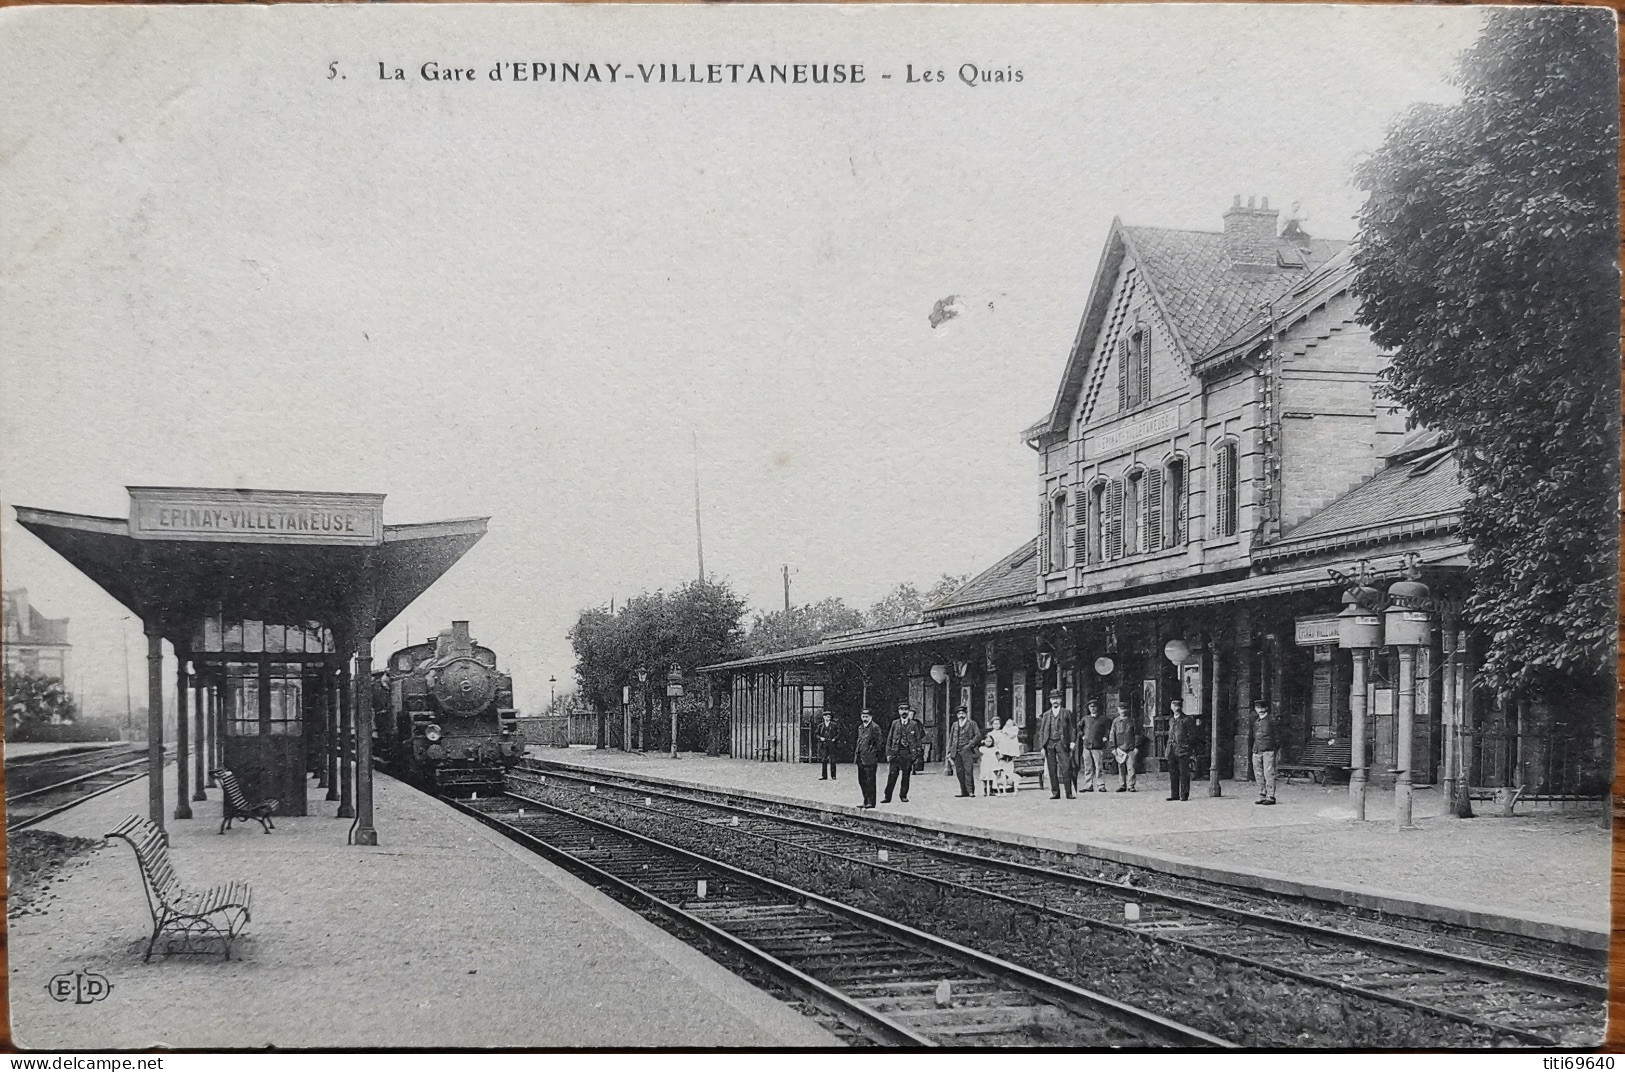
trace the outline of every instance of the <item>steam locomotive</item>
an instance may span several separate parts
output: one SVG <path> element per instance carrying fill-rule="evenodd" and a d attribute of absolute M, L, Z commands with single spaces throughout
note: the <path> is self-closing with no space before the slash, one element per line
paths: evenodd
<path fill-rule="evenodd" d="M 391 655 L 386 668 L 374 676 L 375 710 L 384 713 L 375 720 L 374 750 L 398 776 L 432 793 L 461 795 L 501 791 L 506 770 L 517 763 L 525 748 L 518 734 L 510 676 L 497 671 L 495 652 L 472 641 L 468 621 L 457 621 L 428 643 L 402 648 Z"/>

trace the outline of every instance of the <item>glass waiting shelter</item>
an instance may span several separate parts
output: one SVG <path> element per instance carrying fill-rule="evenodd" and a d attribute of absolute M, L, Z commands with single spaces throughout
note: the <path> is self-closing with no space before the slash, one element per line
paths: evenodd
<path fill-rule="evenodd" d="M 164 640 L 171 642 L 175 661 L 175 819 L 192 819 L 192 803 L 207 801 L 215 766 L 233 770 L 251 800 L 277 798 L 281 815 L 310 815 L 309 788 L 323 789 L 336 817 L 355 818 L 355 843 L 375 845 L 370 750 L 372 722 L 371 647 L 373 637 L 485 535 L 486 517 L 417 524 L 384 525 L 381 495 L 198 488 L 130 487 L 130 517 L 123 520 L 16 506 L 18 522 L 141 618 L 148 638 L 149 816 L 164 826 Z"/>

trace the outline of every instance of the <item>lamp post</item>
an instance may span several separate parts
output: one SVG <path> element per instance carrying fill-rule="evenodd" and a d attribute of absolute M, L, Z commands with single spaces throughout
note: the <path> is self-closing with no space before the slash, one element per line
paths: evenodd
<path fill-rule="evenodd" d="M 1381 597 L 1375 589 L 1361 585 L 1347 590 L 1343 598 L 1344 606 L 1338 617 L 1339 647 L 1351 651 L 1353 662 L 1350 702 L 1351 717 L 1350 794 L 1356 821 L 1364 821 L 1368 778 L 1367 731 L 1368 700 L 1367 683 L 1370 652 L 1383 645 L 1383 625 L 1379 610 Z"/>
<path fill-rule="evenodd" d="M 679 665 L 674 661 L 670 666 L 667 676 L 667 703 L 670 709 L 671 738 L 670 743 L 670 758 L 678 759 L 678 706 L 676 702 L 683 694 L 683 675 Z"/>
<path fill-rule="evenodd" d="M 647 724 L 649 716 L 650 700 L 647 687 L 649 671 L 646 667 L 640 666 L 635 671 L 644 700 L 644 712 L 642 717 L 639 721 L 637 737 L 637 751 L 644 751 L 646 747 Z"/>
<path fill-rule="evenodd" d="M 1393 582 L 1388 591 L 1389 605 L 1384 614 L 1385 639 L 1399 650 L 1399 671 L 1398 753 L 1395 789 L 1395 820 L 1397 830 L 1412 829 L 1412 742 L 1416 701 L 1416 665 L 1418 648 L 1430 642 L 1433 623 L 1431 592 L 1427 586 L 1414 579 L 1417 570 L 1413 561 L 1408 569 L 1409 579 Z"/>
<path fill-rule="evenodd" d="M 556 676 L 550 675 L 549 679 L 550 691 L 550 709 L 556 701 Z"/>

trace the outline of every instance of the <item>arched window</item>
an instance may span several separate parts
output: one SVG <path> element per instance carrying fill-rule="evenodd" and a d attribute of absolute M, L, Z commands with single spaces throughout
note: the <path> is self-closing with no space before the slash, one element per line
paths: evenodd
<path fill-rule="evenodd" d="M 1066 495 L 1062 493 L 1055 496 L 1051 501 L 1049 538 L 1048 542 L 1050 555 L 1048 567 L 1051 572 L 1066 569 Z"/>
<path fill-rule="evenodd" d="M 1188 542 L 1187 483 L 1186 462 L 1183 456 L 1175 455 L 1167 460 L 1164 466 L 1164 514 L 1163 523 L 1166 534 L 1165 546 L 1174 547 L 1182 546 Z"/>
<path fill-rule="evenodd" d="M 1144 324 L 1135 327 L 1130 335 L 1118 341 L 1117 354 L 1119 373 L 1119 411 L 1130 411 L 1150 401 L 1151 391 L 1150 330 Z"/>
<path fill-rule="evenodd" d="M 1134 469 L 1125 474 L 1125 488 L 1123 510 L 1123 554 L 1130 555 L 1141 553 L 1145 548 L 1144 542 L 1145 496 L 1146 483 L 1144 470 Z"/>
<path fill-rule="evenodd" d="M 1216 446 L 1213 457 L 1214 530 L 1218 536 L 1234 536 L 1238 528 L 1239 501 L 1238 480 L 1238 455 L 1236 441 L 1230 440 Z"/>

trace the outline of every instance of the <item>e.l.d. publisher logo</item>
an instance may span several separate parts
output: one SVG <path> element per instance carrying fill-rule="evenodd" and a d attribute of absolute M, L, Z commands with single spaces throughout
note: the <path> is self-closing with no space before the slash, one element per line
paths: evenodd
<path fill-rule="evenodd" d="M 58 1002 L 71 1002 L 82 1005 L 90 1004 L 108 997 L 114 985 L 104 976 L 87 971 L 58 974 L 46 984 L 47 993 Z"/>

